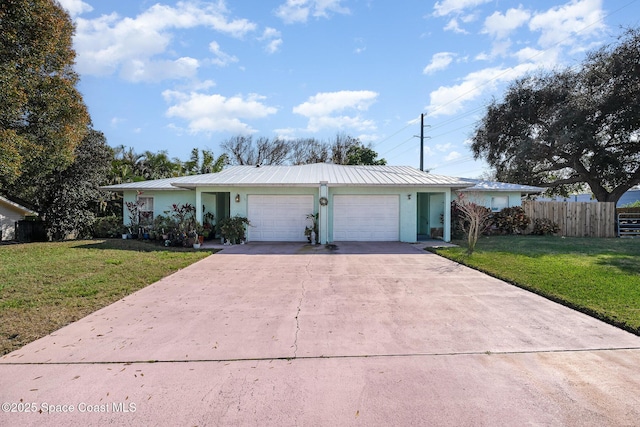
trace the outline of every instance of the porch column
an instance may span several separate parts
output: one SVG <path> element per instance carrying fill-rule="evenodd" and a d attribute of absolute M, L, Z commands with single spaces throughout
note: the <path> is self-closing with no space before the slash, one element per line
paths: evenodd
<path fill-rule="evenodd" d="M 444 209 L 443 240 L 446 242 L 450 242 L 451 238 L 451 189 L 447 189 L 444 194 L 445 198 L 444 202 L 445 204 Z"/>
<path fill-rule="evenodd" d="M 318 222 L 318 229 L 319 233 L 318 240 L 320 244 L 328 244 L 328 210 L 329 208 L 328 203 L 323 203 L 324 201 L 328 201 L 328 181 L 321 181 L 319 191 L 319 199 Z"/>
<path fill-rule="evenodd" d="M 195 208 L 196 220 L 197 220 L 199 224 L 203 224 L 203 211 L 202 194 L 202 190 L 196 187 L 195 192 L 196 192 L 195 203 Z"/>

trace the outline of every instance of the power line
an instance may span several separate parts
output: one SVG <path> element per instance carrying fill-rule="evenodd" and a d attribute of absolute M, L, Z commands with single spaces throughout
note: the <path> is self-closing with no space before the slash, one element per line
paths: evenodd
<path fill-rule="evenodd" d="M 539 51 L 527 58 L 524 62 L 528 62 L 539 56 L 544 54 L 568 40 L 574 38 L 578 34 L 603 21 L 607 18 L 617 13 L 640 0 L 633 0 L 604 16 L 600 19 L 595 21 L 566 37 L 558 41 L 546 49 Z M 475 91 L 493 82 L 511 71 L 510 67 L 482 84 L 476 86 L 444 104 L 440 105 L 432 112 L 440 110 L 445 107 Z M 438 129 L 448 124 L 459 120 L 485 108 L 483 105 L 435 126 L 431 129 Z M 373 145 L 375 147 L 387 141 L 414 124 L 419 120 L 417 118 L 409 121 L 407 125 L 389 136 Z M 388 153 L 402 146 L 413 138 L 412 137 L 384 152 Z M 438 135 L 438 137 L 454 132 L 460 128 Z M 580 66 L 576 64 L 574 67 Z M 470 126 L 467 125 L 462 128 Z M 436 137 L 432 137 L 434 140 Z"/>

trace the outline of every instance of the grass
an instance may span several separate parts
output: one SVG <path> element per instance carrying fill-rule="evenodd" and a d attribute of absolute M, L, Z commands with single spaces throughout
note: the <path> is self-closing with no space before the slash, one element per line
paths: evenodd
<path fill-rule="evenodd" d="M 213 251 L 163 247 L 150 242 L 116 239 L 76 241 L 6 245 L 0 246 L 0 355 L 5 354 L 79 319 L 213 253 Z"/>
<path fill-rule="evenodd" d="M 634 333 L 640 335 L 640 241 L 632 239 L 566 238 L 547 236 L 493 236 L 480 238 L 472 256 L 465 255 L 466 247 L 438 248 L 435 253 L 489 274 L 593 316 Z"/>

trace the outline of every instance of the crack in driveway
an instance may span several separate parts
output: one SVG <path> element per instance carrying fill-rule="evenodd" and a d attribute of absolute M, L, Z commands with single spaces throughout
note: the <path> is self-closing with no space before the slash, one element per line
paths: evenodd
<path fill-rule="evenodd" d="M 306 290 L 305 285 L 305 280 L 301 280 L 301 295 L 299 300 L 295 317 L 296 324 L 296 328 L 294 340 L 294 353 L 293 358 L 297 358 L 298 344 L 298 336 L 300 329 L 300 324 L 299 319 L 301 308 L 304 298 Z M 310 259 L 305 268 L 308 278 L 312 277 L 309 271 L 309 266 L 311 261 Z"/>

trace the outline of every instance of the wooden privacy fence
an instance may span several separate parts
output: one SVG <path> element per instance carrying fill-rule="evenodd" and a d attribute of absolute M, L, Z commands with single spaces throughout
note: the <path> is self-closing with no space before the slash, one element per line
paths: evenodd
<path fill-rule="evenodd" d="M 611 202 L 553 202 L 531 201 L 523 201 L 522 206 L 526 214 L 531 218 L 532 225 L 535 219 L 549 219 L 560 225 L 560 235 L 570 237 L 616 237 L 615 224 L 616 226 L 616 210 L 615 203 Z"/>

